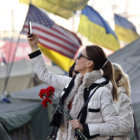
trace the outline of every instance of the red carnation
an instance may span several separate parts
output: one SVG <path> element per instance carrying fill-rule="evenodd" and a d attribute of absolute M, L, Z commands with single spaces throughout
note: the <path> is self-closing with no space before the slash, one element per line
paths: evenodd
<path fill-rule="evenodd" d="M 41 104 L 45 107 L 46 107 L 49 105 L 46 103 L 50 102 L 48 103 L 52 104 L 52 101 L 48 98 L 46 97 L 42 102 Z"/>
<path fill-rule="evenodd" d="M 41 89 L 39 95 L 41 99 L 43 99 L 42 103 L 41 104 L 45 107 L 46 107 L 49 105 L 46 103 L 50 102 L 48 103 L 52 104 L 52 102 L 50 98 L 52 98 L 53 93 L 54 95 L 55 89 L 55 88 L 51 86 L 49 86 L 49 87 L 45 89 Z M 42 98 L 45 97 L 45 99 Z"/>
<path fill-rule="evenodd" d="M 44 99 L 41 104 L 45 107 L 49 106 L 48 105 L 46 99 Z"/>
<path fill-rule="evenodd" d="M 45 93 L 46 93 L 46 89 L 41 89 L 39 95 L 42 100 Z"/>
<path fill-rule="evenodd" d="M 55 91 L 55 88 L 51 86 L 50 85 L 47 89 L 46 87 L 46 95 L 49 96 L 53 95 Z"/>

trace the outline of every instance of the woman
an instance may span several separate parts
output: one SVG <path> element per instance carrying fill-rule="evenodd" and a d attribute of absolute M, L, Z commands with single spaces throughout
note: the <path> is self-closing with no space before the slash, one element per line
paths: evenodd
<path fill-rule="evenodd" d="M 118 131 L 119 127 L 119 123 L 118 114 L 113 104 L 113 99 L 117 99 L 117 89 L 115 83 L 113 79 L 113 71 L 111 62 L 107 58 L 105 54 L 101 48 L 95 45 L 91 46 L 87 46 L 82 49 L 79 54 L 75 61 L 75 66 L 74 71 L 80 72 L 73 79 L 70 77 L 59 75 L 54 74 L 48 71 L 46 67 L 42 56 L 40 50 L 35 49 L 38 49 L 37 42 L 38 39 L 36 35 L 31 36 L 33 37 L 28 38 L 28 41 L 33 50 L 35 50 L 33 53 L 29 54 L 29 56 L 33 65 L 34 69 L 38 75 L 39 79 L 43 80 L 46 84 L 51 85 L 60 90 L 64 90 L 60 100 L 63 106 L 69 109 L 69 112 L 73 119 L 74 120 L 70 121 L 66 118 L 60 115 L 57 110 L 52 120 L 51 125 L 59 127 L 57 134 L 57 140 L 76 140 L 77 136 L 74 135 L 77 128 L 81 130 L 85 135 L 88 139 L 95 140 L 108 140 L 110 136 L 114 135 L 116 131 Z M 100 85 L 102 86 L 95 90 L 95 88 L 90 91 L 90 87 L 94 83 L 95 86 Z M 90 100 L 86 106 L 81 112 L 81 115 L 80 111 L 87 100 L 91 96 Z M 104 83 L 109 80 L 109 81 L 106 85 L 102 85 Z M 92 97 L 92 93 L 94 93 Z M 80 118 L 79 116 L 80 113 Z"/>
<path fill-rule="evenodd" d="M 115 79 L 116 82 L 118 87 L 118 101 L 115 101 L 115 104 L 117 109 L 119 113 L 120 127 L 118 133 L 114 134 L 117 136 L 113 138 L 115 139 L 113 140 L 129 140 L 129 136 L 131 132 L 133 129 L 134 125 L 133 114 L 132 105 L 130 97 L 130 88 L 129 79 L 127 75 L 127 74 L 124 73 L 120 65 L 118 64 L 113 63 Z"/>

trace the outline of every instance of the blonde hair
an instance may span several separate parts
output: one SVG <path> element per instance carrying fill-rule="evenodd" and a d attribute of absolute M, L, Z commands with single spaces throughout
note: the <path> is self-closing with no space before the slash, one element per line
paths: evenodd
<path fill-rule="evenodd" d="M 113 63 L 114 74 L 114 78 L 118 87 L 123 86 L 125 88 L 126 92 L 127 95 L 130 96 L 130 84 L 128 75 L 124 72 L 122 68 L 119 64 Z"/>

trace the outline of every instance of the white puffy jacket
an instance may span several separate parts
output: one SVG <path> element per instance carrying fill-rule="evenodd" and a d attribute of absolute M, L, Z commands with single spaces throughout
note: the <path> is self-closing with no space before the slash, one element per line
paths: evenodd
<path fill-rule="evenodd" d="M 119 114 L 120 126 L 118 133 L 115 134 L 116 136 L 115 135 L 114 140 L 129 140 L 129 136 L 134 127 L 133 112 L 131 100 L 126 93 L 125 89 L 123 87 L 119 87 L 118 89 L 119 97 L 119 101 L 115 101 L 115 105 L 117 109 Z"/>

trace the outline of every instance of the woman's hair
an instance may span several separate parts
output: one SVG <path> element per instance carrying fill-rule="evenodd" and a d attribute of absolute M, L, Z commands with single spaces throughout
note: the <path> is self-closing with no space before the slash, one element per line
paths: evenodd
<path fill-rule="evenodd" d="M 92 45 L 90 46 L 86 46 L 86 51 L 87 55 L 94 63 L 94 70 L 97 70 L 102 69 L 104 73 L 103 72 L 103 77 L 104 77 L 111 81 L 113 86 L 112 93 L 113 99 L 117 100 L 118 99 L 117 96 L 118 95 L 116 81 L 115 83 L 113 72 L 113 68 L 111 62 L 108 60 L 106 55 L 102 49 L 102 48 L 96 45 Z"/>
<path fill-rule="evenodd" d="M 74 71 L 75 65 L 75 63 L 73 63 L 73 64 L 70 68 L 68 73 L 69 77 L 73 77 L 77 74 L 79 73 L 76 71 Z"/>
<path fill-rule="evenodd" d="M 126 92 L 127 95 L 130 96 L 130 84 L 128 75 L 124 72 L 122 68 L 119 64 L 113 63 L 114 73 L 115 80 L 118 87 L 123 86 L 125 88 Z"/>
<path fill-rule="evenodd" d="M 75 65 L 75 62 L 70 68 L 68 73 L 69 77 L 73 77 L 73 73 Z"/>

